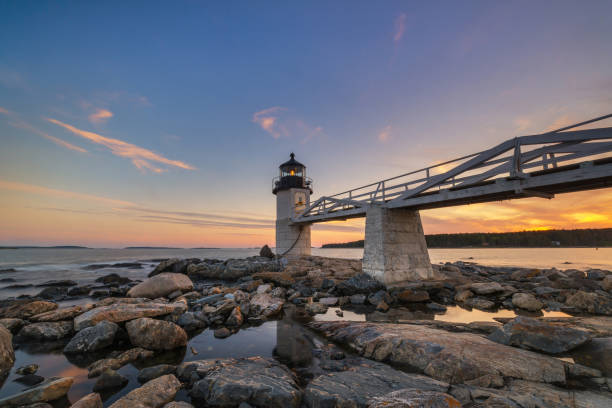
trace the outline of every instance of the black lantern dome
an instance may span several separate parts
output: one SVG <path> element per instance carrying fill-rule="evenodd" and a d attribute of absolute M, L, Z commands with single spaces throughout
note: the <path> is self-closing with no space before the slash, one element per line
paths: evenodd
<path fill-rule="evenodd" d="M 312 194 L 311 184 L 312 186 L 312 180 L 306 176 L 306 166 L 295 160 L 295 154 L 291 152 L 289 160 L 279 166 L 280 172 L 279 177 L 275 177 L 273 181 L 273 194 L 275 194 L 279 191 L 283 190 L 287 190 L 291 188 L 298 188 L 309 189 Z"/>

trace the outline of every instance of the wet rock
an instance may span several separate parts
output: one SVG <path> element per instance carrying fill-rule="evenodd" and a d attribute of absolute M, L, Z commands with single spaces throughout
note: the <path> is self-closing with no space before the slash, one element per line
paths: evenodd
<path fill-rule="evenodd" d="M 310 314 L 311 315 L 327 313 L 328 307 L 324 304 L 317 302 L 313 302 L 315 303 L 306 303 L 305 308 L 306 312 Z"/>
<path fill-rule="evenodd" d="M 94 326 L 85 328 L 77 333 L 64 348 L 64 353 L 70 354 L 79 353 L 85 353 L 99 350 L 107 347 L 113 344 L 118 329 L 118 325 L 112 322 L 106 321 L 102 321 Z"/>
<path fill-rule="evenodd" d="M 21 340 L 46 341 L 58 340 L 70 335 L 73 329 L 73 325 L 71 321 L 61 321 L 59 322 L 45 322 L 35 323 L 25 326 L 21 329 L 16 337 Z"/>
<path fill-rule="evenodd" d="M 527 293 L 515 293 L 512 297 L 512 304 L 516 307 L 530 311 L 538 311 L 542 309 L 544 305 L 532 295 Z"/>
<path fill-rule="evenodd" d="M 243 314 L 242 314 L 240 306 L 235 306 L 232 311 L 225 321 L 225 325 L 229 326 L 230 327 L 239 327 L 243 324 L 244 320 Z"/>
<path fill-rule="evenodd" d="M 90 285 L 86 285 L 84 286 L 79 286 L 70 288 L 67 293 L 68 296 L 75 296 L 73 297 L 80 296 L 85 296 L 89 294 L 91 290 L 91 286 Z"/>
<path fill-rule="evenodd" d="M 368 408 L 406 408 L 415 407 L 438 408 L 461 408 L 462 404 L 452 396 L 443 392 L 429 391 L 425 391 L 414 389 L 397 390 L 381 397 L 376 397 L 369 401 Z"/>
<path fill-rule="evenodd" d="M 607 377 L 612 377 L 612 337 L 605 338 L 596 338 L 574 350 L 573 349 L 572 356 L 576 362 L 599 370 Z"/>
<path fill-rule="evenodd" d="M 171 403 L 165 404 L 163 408 L 194 408 L 194 406 L 184 401 L 172 401 Z M 240 406 L 237 408 L 247 408 L 249 407 L 244 407 Z"/>
<path fill-rule="evenodd" d="M 123 285 L 132 282 L 132 280 L 126 277 L 123 277 L 115 273 L 112 273 L 107 275 L 100 277 L 95 280 L 95 282 L 102 283 L 106 285 L 112 284 Z"/>
<path fill-rule="evenodd" d="M 44 377 L 33 374 L 27 374 L 15 379 L 14 381 L 23 384 L 27 386 L 32 386 L 38 384 L 39 384 L 44 381 Z"/>
<path fill-rule="evenodd" d="M 371 293 L 380 290 L 384 289 L 383 285 L 379 282 L 365 273 L 361 273 L 350 278 L 348 280 L 344 281 L 337 285 L 338 291 L 343 295 L 349 296 L 360 293 Z"/>
<path fill-rule="evenodd" d="M 601 295 L 597 293 L 591 293 L 583 291 L 578 291 L 566 300 L 566 305 L 572 307 L 595 314 L 608 315 L 612 315 L 612 299 L 609 297 Z"/>
<path fill-rule="evenodd" d="M 467 299 L 464 303 L 465 305 L 476 309 L 483 310 L 487 310 L 491 309 L 495 307 L 495 303 L 492 301 L 483 298 L 475 297 L 477 298 L 473 298 Z"/>
<path fill-rule="evenodd" d="M 217 338 L 221 338 L 221 339 L 229 337 L 231 335 L 231 331 L 227 328 L 223 327 L 224 328 L 219 328 L 215 330 L 214 331 L 214 337 Z"/>
<path fill-rule="evenodd" d="M 414 388 L 425 391 L 445 392 L 449 384 L 420 375 L 402 372 L 384 364 L 363 360 L 361 364 L 351 369 L 344 371 L 321 375 L 310 382 L 304 392 L 304 404 L 309 407 L 340 407 L 355 408 L 368 406 L 368 401 L 375 397 L 382 396 L 400 388 Z"/>
<path fill-rule="evenodd" d="M 96 393 L 91 393 L 86 395 L 74 403 L 70 408 L 102 408 L 103 406 L 100 394 Z"/>
<path fill-rule="evenodd" d="M 564 353 L 573 349 L 585 343 L 590 340 L 592 336 L 586 331 L 564 327 L 559 327 L 534 319 L 522 316 L 518 316 L 491 334 L 488 338 L 491 340 L 501 344 L 515 346 L 530 350 L 534 350 L 552 354 Z"/>
<path fill-rule="evenodd" d="M 88 368 L 88 377 L 93 378 L 98 376 L 108 369 L 117 370 L 128 363 L 153 356 L 153 352 L 151 351 L 136 347 L 123 352 L 116 357 L 113 357 L 99 360 L 91 364 Z"/>
<path fill-rule="evenodd" d="M 407 289 L 397 294 L 396 296 L 399 302 L 406 303 L 421 302 L 425 302 L 429 300 L 429 296 L 428 292 L 424 290 L 412 289 Z"/>
<path fill-rule="evenodd" d="M 31 317 L 29 320 L 33 322 L 48 322 L 66 320 L 70 320 L 87 310 L 80 306 L 72 306 L 70 307 L 59 308 L 55 310 L 39 314 Z"/>
<path fill-rule="evenodd" d="M 37 364 L 29 364 L 31 365 L 24 366 L 17 368 L 15 372 L 20 375 L 35 374 L 39 367 Z"/>
<path fill-rule="evenodd" d="M 181 388 L 181 384 L 174 375 L 170 374 L 156 378 L 133 390 L 112 404 L 109 408 L 161 408 L 167 403 L 172 401 L 177 393 Z"/>
<path fill-rule="evenodd" d="M 187 334 L 182 328 L 174 323 L 150 318 L 140 318 L 127 322 L 126 327 L 130 340 L 133 345 L 152 350 L 170 350 L 187 345 Z"/>
<path fill-rule="evenodd" d="M 9 318 L 27 319 L 35 315 L 57 309 L 58 305 L 54 302 L 42 301 L 32 301 L 26 300 L 24 301 L 16 301 L 10 305 L 0 309 L 0 317 Z"/>
<path fill-rule="evenodd" d="M 176 366 L 167 364 L 162 364 L 154 366 L 145 368 L 140 371 L 137 378 L 140 383 L 145 383 L 149 381 L 167 374 L 174 374 L 176 371 Z"/>
<path fill-rule="evenodd" d="M 4 326 L 0 326 L 0 385 L 3 379 L 7 376 L 15 360 L 14 350 L 12 344 L 12 335 Z"/>
<path fill-rule="evenodd" d="M 171 293 L 178 290 L 182 292 L 187 292 L 193 290 L 193 283 L 186 275 L 182 274 L 164 272 L 148 279 L 131 288 L 127 293 L 129 297 L 137 298 L 141 297 L 153 299 L 166 296 Z"/>
<path fill-rule="evenodd" d="M 425 326 L 410 324 L 388 324 L 387 323 L 339 322 L 313 322 L 308 325 L 322 332 L 328 337 L 349 346 L 365 357 L 409 367 L 439 380 L 461 383 L 487 375 L 517 378 L 533 381 L 565 383 L 565 364 L 569 364 L 555 358 L 520 349 L 498 344 L 476 334 L 450 332 Z"/>
<path fill-rule="evenodd" d="M 379 304 L 382 301 L 390 305 L 393 301 L 393 299 L 385 290 L 381 290 L 374 293 L 369 294 L 367 298 L 368 303 L 375 306 Z"/>
<path fill-rule="evenodd" d="M 68 289 L 67 287 L 57 287 L 53 286 L 51 287 L 47 287 L 37 294 L 37 298 L 38 297 L 49 300 L 58 299 L 63 299 L 67 295 Z"/>
<path fill-rule="evenodd" d="M 200 317 L 200 314 L 192 312 L 185 312 L 178 317 L 177 324 L 185 330 L 189 332 L 204 328 L 208 325 L 206 320 Z"/>
<path fill-rule="evenodd" d="M 500 284 L 496 282 L 484 282 L 480 283 L 476 283 L 472 284 L 470 288 L 475 294 L 482 295 L 487 295 L 499 292 L 503 292 L 504 288 Z"/>
<path fill-rule="evenodd" d="M 98 378 L 95 383 L 93 387 L 93 391 L 95 392 L 112 389 L 118 389 L 122 388 L 127 385 L 129 381 L 128 378 L 122 375 L 111 369 L 107 369 Z"/>
<path fill-rule="evenodd" d="M 262 257 L 271 258 L 275 258 L 275 255 L 268 245 L 265 245 L 261 248 L 259 256 L 260 255 Z"/>
<path fill-rule="evenodd" d="M 24 405 L 28 405 L 40 402 L 52 401 L 64 396 L 65 396 L 73 383 L 73 378 L 69 377 L 59 378 L 55 377 L 47 380 L 32 388 L 29 388 L 17 394 L 0 399 L 0 406 L 5 407 L 18 407 Z"/>
<path fill-rule="evenodd" d="M 2 326 L 8 330 L 12 333 L 14 333 L 18 332 L 25 323 L 24 320 L 15 318 L 3 318 L 5 319 L 0 319 L 0 326 Z"/>
<path fill-rule="evenodd" d="M 366 299 L 366 295 L 362 294 L 356 294 L 350 296 L 350 303 L 354 305 L 362 305 L 364 304 Z"/>
<path fill-rule="evenodd" d="M 270 358 L 252 357 L 242 359 L 204 360 L 186 363 L 182 364 L 177 372 L 192 372 L 200 378 L 194 383 L 191 393 L 193 399 L 203 401 L 207 406 L 220 407 L 235 407 L 243 403 L 247 403 L 257 407 L 283 408 L 300 407 L 301 392 L 296 383 L 294 375 L 284 366 Z"/>
<path fill-rule="evenodd" d="M 161 316 L 173 313 L 182 313 L 187 310 L 187 306 L 182 302 L 168 303 L 154 303 L 156 302 L 131 304 L 122 302 L 105 306 L 97 307 L 74 318 L 74 329 L 78 331 L 95 325 L 101 321 L 105 320 L 117 323 L 131 320 L 143 317 L 152 317 Z"/>
<path fill-rule="evenodd" d="M 269 293 L 260 293 L 254 295 L 251 299 L 249 305 L 249 315 L 251 316 L 267 318 L 274 316 L 280 313 L 284 304 L 284 300 L 279 298 L 272 297 Z"/>

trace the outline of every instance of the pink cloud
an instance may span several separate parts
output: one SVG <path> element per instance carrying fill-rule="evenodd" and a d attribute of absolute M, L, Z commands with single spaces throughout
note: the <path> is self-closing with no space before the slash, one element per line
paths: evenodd
<path fill-rule="evenodd" d="M 106 121 L 112 117 L 113 117 L 113 113 L 108 110 L 104 109 L 97 109 L 93 114 L 89 115 L 89 121 L 93 123 L 101 123 Z"/>
<path fill-rule="evenodd" d="M 393 39 L 395 43 L 398 43 L 402 38 L 404 34 L 406 25 L 406 17 L 407 17 L 405 13 L 401 13 L 395 20 L 395 29 Z"/>
<path fill-rule="evenodd" d="M 391 135 L 391 131 L 392 129 L 391 125 L 389 125 L 385 127 L 378 133 L 378 137 L 379 141 L 384 142 L 388 141 Z"/>
<path fill-rule="evenodd" d="M 286 128 L 278 123 L 279 117 L 279 113 L 288 109 L 282 107 L 276 106 L 259 111 L 253 114 L 252 121 L 260 126 L 264 130 L 270 134 L 276 139 L 280 138 L 282 136 L 287 136 L 288 134 Z"/>
<path fill-rule="evenodd" d="M 82 153 L 87 153 L 86 149 L 79 147 L 61 139 L 48 134 L 24 122 L 21 121 L 9 123 L 11 126 L 29 131 L 47 139 L 60 146 L 64 147 L 68 149 Z"/>

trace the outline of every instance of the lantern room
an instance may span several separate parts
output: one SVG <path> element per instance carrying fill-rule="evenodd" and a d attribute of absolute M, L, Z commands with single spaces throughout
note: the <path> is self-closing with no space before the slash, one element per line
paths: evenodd
<path fill-rule="evenodd" d="M 279 166 L 280 171 L 280 175 L 273 180 L 273 194 L 275 194 L 279 191 L 294 188 L 308 189 L 312 194 L 312 180 L 306 176 L 306 167 L 295 159 L 295 154 L 291 152 L 289 160 Z"/>

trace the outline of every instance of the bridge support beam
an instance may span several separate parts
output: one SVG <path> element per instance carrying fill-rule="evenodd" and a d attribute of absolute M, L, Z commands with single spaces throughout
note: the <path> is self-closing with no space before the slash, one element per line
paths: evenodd
<path fill-rule="evenodd" d="M 375 205 L 371 205 L 366 212 L 366 220 L 364 254 L 362 266 L 363 271 L 389 287 L 395 286 L 404 281 L 411 281 L 426 280 L 435 278 L 428 253 L 419 212 L 404 208 L 390 209 Z"/>
<path fill-rule="evenodd" d="M 302 256 L 311 255 L 311 237 L 310 224 L 292 224 L 288 218 L 284 219 L 276 220 L 276 255 L 292 259 Z"/>

